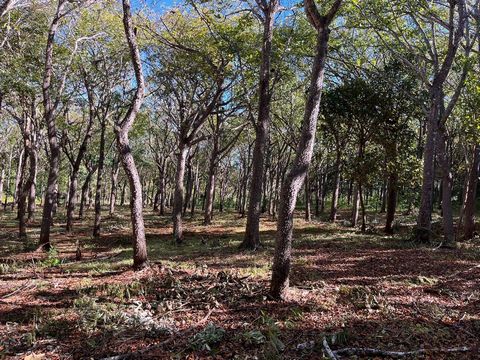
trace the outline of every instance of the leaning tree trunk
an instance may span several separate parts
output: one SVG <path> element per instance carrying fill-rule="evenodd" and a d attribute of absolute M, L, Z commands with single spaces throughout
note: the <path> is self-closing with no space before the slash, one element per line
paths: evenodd
<path fill-rule="evenodd" d="M 341 0 L 335 1 L 327 16 L 320 16 L 313 0 L 305 0 L 304 4 L 308 19 L 318 32 L 317 37 L 316 52 L 314 60 L 302 128 L 301 137 L 299 141 L 294 162 L 282 186 L 277 225 L 277 231 L 270 292 L 271 296 L 276 299 L 281 299 L 286 297 L 288 291 L 293 227 L 293 216 L 298 193 L 306 176 L 312 157 L 323 84 L 329 37 L 329 25 L 341 5 Z"/>
<path fill-rule="evenodd" d="M 473 238 L 475 231 L 475 219 L 476 197 L 478 181 L 480 161 L 480 146 L 478 144 L 474 146 L 472 163 L 469 170 L 468 177 L 466 184 L 465 198 L 463 208 L 464 225 L 463 226 L 464 234 L 464 238 L 468 240 L 469 239 Z"/>
<path fill-rule="evenodd" d="M 265 0 L 262 9 L 264 14 L 263 25 L 262 61 L 260 70 L 259 91 L 258 122 L 255 125 L 256 136 L 252 162 L 252 175 L 251 179 L 247 219 L 244 239 L 240 248 L 254 250 L 260 246 L 259 229 L 261 211 L 262 189 L 264 174 L 264 163 L 270 123 L 270 116 L 271 94 L 270 88 L 271 68 L 271 58 L 273 31 L 275 16 L 279 6 L 279 0 L 272 0 L 267 4 Z"/>
<path fill-rule="evenodd" d="M 177 167 L 175 179 L 175 188 L 173 204 L 173 212 L 172 216 L 173 220 L 173 233 L 174 239 L 177 244 L 183 243 L 183 229 L 182 216 L 184 197 L 185 190 L 184 183 L 185 172 L 187 157 L 189 149 L 187 145 L 183 143 L 180 143 L 179 150 L 177 157 Z"/>
<path fill-rule="evenodd" d="M 129 142 L 128 134 L 135 120 L 137 114 L 143 102 L 145 85 L 142 69 L 141 60 L 136 38 L 136 30 L 132 28 L 132 20 L 130 4 L 130 0 L 123 0 L 123 21 L 125 32 L 131 55 L 137 86 L 133 101 L 123 121 L 115 127 L 117 146 L 119 157 L 130 186 L 130 200 L 131 216 L 133 235 L 132 239 L 133 255 L 133 267 L 137 270 L 141 269 L 148 265 L 147 251 L 143 213 L 142 189 L 140 179 Z"/>

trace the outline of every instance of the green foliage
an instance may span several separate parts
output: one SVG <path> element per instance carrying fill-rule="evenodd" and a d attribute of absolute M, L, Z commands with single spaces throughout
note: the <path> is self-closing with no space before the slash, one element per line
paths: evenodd
<path fill-rule="evenodd" d="M 212 323 L 209 323 L 202 331 L 196 334 L 192 337 L 190 341 L 190 345 L 193 350 L 202 351 L 206 351 L 211 352 L 214 348 L 217 345 L 221 342 L 224 337 L 226 333 L 224 329 L 219 327 Z"/>
<path fill-rule="evenodd" d="M 94 332 L 101 329 L 104 330 L 116 330 L 123 323 L 124 317 L 122 312 L 120 311 L 119 306 L 113 303 L 99 303 L 96 298 L 89 296 L 82 296 L 74 300 L 73 305 L 78 314 L 78 326 L 83 330 L 87 332 Z"/>

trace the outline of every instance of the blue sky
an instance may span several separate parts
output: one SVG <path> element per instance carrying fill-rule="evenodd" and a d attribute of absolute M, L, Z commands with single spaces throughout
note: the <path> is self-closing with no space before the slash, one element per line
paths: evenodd
<path fill-rule="evenodd" d="M 149 8 L 157 11 L 162 12 L 166 9 L 167 9 L 180 2 L 181 1 L 175 0 L 132 0 L 132 5 L 134 9 L 136 9 L 140 7 L 142 7 L 146 4 Z"/>

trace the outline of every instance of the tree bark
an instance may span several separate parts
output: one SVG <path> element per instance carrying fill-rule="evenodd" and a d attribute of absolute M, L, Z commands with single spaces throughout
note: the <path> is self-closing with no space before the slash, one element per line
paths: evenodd
<path fill-rule="evenodd" d="M 82 220 L 84 217 L 84 209 L 87 204 L 89 200 L 88 198 L 91 179 L 97 167 L 95 166 L 91 166 L 93 167 L 87 167 L 88 171 L 81 190 L 80 206 L 79 213 L 79 218 Z"/>
<path fill-rule="evenodd" d="M 260 7 L 264 15 L 263 24 L 262 62 L 260 68 L 258 117 L 255 127 L 256 136 L 252 162 L 252 175 L 251 179 L 247 220 L 244 239 L 240 247 L 243 249 L 255 250 L 260 246 L 259 229 L 261 210 L 262 190 L 264 174 L 264 164 L 267 141 L 269 134 L 270 118 L 271 92 L 270 88 L 271 70 L 271 58 L 273 31 L 275 16 L 279 7 L 279 0 L 271 0 L 267 3 L 265 0 Z"/>
<path fill-rule="evenodd" d="M 47 184 L 44 201 L 40 236 L 39 243 L 41 249 L 48 251 L 50 248 L 50 233 L 53 217 L 52 219 L 54 205 L 57 201 L 58 187 L 58 180 L 60 164 L 60 147 L 57 137 L 55 113 L 56 104 L 53 103 L 52 95 L 53 59 L 54 42 L 56 34 L 60 21 L 60 13 L 63 7 L 64 1 L 59 0 L 56 12 L 49 29 L 45 55 L 45 68 L 42 88 L 43 94 L 44 120 L 47 125 L 47 134 L 49 145 L 49 167 Z"/>
<path fill-rule="evenodd" d="M 444 238 L 444 245 L 450 247 L 455 245 L 455 233 L 453 221 L 452 196 L 452 178 L 450 160 L 446 148 L 446 143 L 447 139 L 445 131 L 443 127 L 438 130 L 439 137 L 438 142 L 439 161 L 442 171 L 442 214 Z"/>
<path fill-rule="evenodd" d="M 335 222 L 337 217 L 338 207 L 338 203 L 340 192 L 340 187 L 341 165 L 341 152 L 337 143 L 336 158 L 335 167 L 334 182 L 334 186 L 332 194 L 332 198 L 331 209 L 329 218 L 330 222 Z"/>
<path fill-rule="evenodd" d="M 275 299 L 284 299 L 288 292 L 293 226 L 293 216 L 298 193 L 307 173 L 312 157 L 323 84 L 326 58 L 328 49 L 329 31 L 328 27 L 341 5 L 342 0 L 336 0 L 326 16 L 321 16 L 313 0 L 305 0 L 305 11 L 310 22 L 317 31 L 317 42 L 308 95 L 302 127 L 301 137 L 299 141 L 294 162 L 282 186 L 277 225 L 277 232 L 270 290 L 271 297 Z"/>
<path fill-rule="evenodd" d="M 207 181 L 207 185 L 205 194 L 206 198 L 205 200 L 204 219 L 204 225 L 210 225 L 212 220 L 213 208 L 213 203 L 215 188 L 215 182 L 216 160 L 216 155 L 218 152 L 218 139 L 215 137 L 214 139 L 212 153 L 210 158 L 208 174 Z"/>
<path fill-rule="evenodd" d="M 32 177 L 32 182 L 31 180 L 30 187 L 28 197 L 28 212 L 27 223 L 31 223 L 34 221 L 36 206 L 36 188 L 38 168 L 38 153 L 37 149 L 34 144 L 32 150 L 32 154 L 30 155 L 34 157 L 30 159 L 30 173 Z"/>
<path fill-rule="evenodd" d="M 117 159 L 114 159 L 112 164 L 111 177 L 110 201 L 109 212 L 110 217 L 114 214 L 115 210 L 118 182 L 119 166 Z"/>
<path fill-rule="evenodd" d="M 387 197 L 386 212 L 386 220 L 385 231 L 388 235 L 393 233 L 393 223 L 395 216 L 397 202 L 398 192 L 398 173 L 394 170 L 390 172 L 387 185 L 387 195 L 383 195 Z"/>
<path fill-rule="evenodd" d="M 6 180 L 6 184 L 4 197 L 4 201 L 3 206 L 4 210 L 6 209 L 8 200 L 8 194 L 10 190 L 11 174 L 12 165 L 13 153 L 13 148 L 10 152 L 9 157 L 7 172 Z"/>
<path fill-rule="evenodd" d="M 144 97 L 145 85 L 142 69 L 141 59 L 136 38 L 136 30 L 133 29 L 130 2 L 129 0 L 123 0 L 123 22 L 127 41 L 130 51 L 137 84 L 134 98 L 122 122 L 115 126 L 118 153 L 130 186 L 130 199 L 131 217 L 133 234 L 132 238 L 133 254 L 133 267 L 137 270 L 141 269 L 148 265 L 147 249 L 144 224 L 143 213 L 142 191 L 140 179 L 129 142 L 128 134 L 142 105 Z"/>
<path fill-rule="evenodd" d="M 467 177 L 465 196 L 462 214 L 463 212 L 464 223 L 463 227 L 464 233 L 464 238 L 467 240 L 473 238 L 475 233 L 475 220 L 476 198 L 477 189 L 479 172 L 480 160 L 480 146 L 476 144 L 473 150 L 473 157 L 471 165 Z"/>
<path fill-rule="evenodd" d="M 179 150 L 177 157 L 177 167 L 175 179 L 175 188 L 173 204 L 173 212 L 172 216 L 173 222 L 173 233 L 174 239 L 177 244 L 182 244 L 184 240 L 183 235 L 182 210 L 183 212 L 184 195 L 185 191 L 184 182 L 186 163 L 189 149 L 184 143 L 180 143 Z"/>
<path fill-rule="evenodd" d="M 102 118 L 101 124 L 101 128 L 99 150 L 99 154 L 97 170 L 97 177 L 95 199 L 95 215 L 93 231 L 93 236 L 97 238 L 100 237 L 101 229 L 101 205 L 103 182 L 104 165 L 105 155 L 105 140 L 106 124 L 106 120 Z"/>
<path fill-rule="evenodd" d="M 310 222 L 311 222 L 311 196 L 308 171 L 307 173 L 304 181 L 305 201 L 305 221 Z"/>

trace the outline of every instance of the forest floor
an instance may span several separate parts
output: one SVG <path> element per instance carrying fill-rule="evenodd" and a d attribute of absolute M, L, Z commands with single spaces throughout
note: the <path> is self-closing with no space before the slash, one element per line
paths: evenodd
<path fill-rule="evenodd" d="M 471 242 L 453 250 L 416 245 L 408 241 L 408 225 L 394 236 L 384 236 L 380 227 L 363 234 L 351 228 L 314 221 L 309 223 L 296 218 L 290 299 L 277 304 L 266 297 L 270 272 L 276 222 L 264 218 L 261 227 L 262 250 L 255 252 L 241 252 L 237 249 L 243 234 L 244 220 L 231 212 L 217 217 L 212 226 L 202 226 L 200 216 L 186 221 L 186 244 L 179 247 L 172 243 L 168 218 L 146 212 L 147 237 L 151 267 L 140 272 L 132 272 L 128 212 L 123 208 L 115 217 L 104 217 L 102 238 L 95 240 L 90 237 L 92 217 L 76 223 L 73 234 L 65 233 L 61 217 L 52 232 L 54 249 L 48 253 L 33 252 L 34 240 L 38 239 L 39 222 L 34 222 L 29 235 L 32 243 L 19 243 L 16 238 L 16 224 L 13 213 L 0 211 L 0 359 L 96 359 L 133 352 L 133 359 L 322 359 L 324 338 L 333 350 L 348 347 L 366 347 L 384 350 L 406 351 L 426 349 L 423 359 L 480 359 L 480 242 Z M 466 352 L 442 353 L 430 350 L 467 347 Z M 74 260 L 78 242 L 82 250 L 82 260 Z"/>

